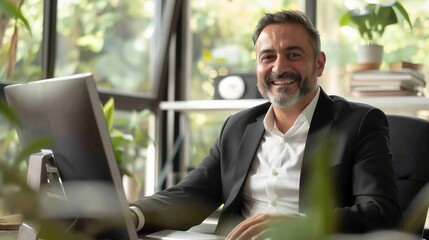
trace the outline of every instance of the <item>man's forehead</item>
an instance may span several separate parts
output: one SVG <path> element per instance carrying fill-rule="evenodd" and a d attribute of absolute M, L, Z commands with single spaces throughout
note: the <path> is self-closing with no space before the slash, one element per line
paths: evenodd
<path fill-rule="evenodd" d="M 291 37 L 298 36 L 301 38 L 305 36 L 305 37 L 309 37 L 308 33 L 302 25 L 297 23 L 277 23 L 273 24 L 270 24 L 265 27 L 261 32 L 257 40 L 258 41 L 262 37 L 272 36 L 277 35 L 285 35 L 282 37 Z"/>
<path fill-rule="evenodd" d="M 278 24 L 271 24 L 265 27 L 261 32 L 255 44 L 256 49 L 270 47 L 271 44 L 286 44 L 290 43 L 295 45 L 298 44 L 300 45 L 305 44 L 310 44 L 309 38 L 309 34 L 301 24 L 293 23 L 280 23 Z"/>

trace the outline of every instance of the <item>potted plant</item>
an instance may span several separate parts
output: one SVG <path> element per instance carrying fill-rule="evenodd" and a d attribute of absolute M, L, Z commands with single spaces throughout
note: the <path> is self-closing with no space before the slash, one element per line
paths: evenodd
<path fill-rule="evenodd" d="M 367 4 L 359 8 L 350 10 L 344 13 L 340 19 L 339 26 L 355 26 L 359 32 L 363 42 L 358 48 L 357 59 L 358 63 L 369 63 L 380 64 L 382 60 L 383 48 L 378 42 L 383 35 L 387 26 L 399 23 L 398 17 L 403 18 L 412 30 L 412 24 L 410 20 L 409 15 L 406 10 L 400 2 L 393 0 L 366 0 Z"/>
<path fill-rule="evenodd" d="M 113 98 L 110 98 L 103 106 L 103 111 L 110 135 L 115 156 L 122 177 L 124 190 L 127 198 L 130 202 L 136 200 L 139 196 L 142 186 L 141 179 L 136 174 L 138 170 L 136 164 L 137 159 L 140 153 L 140 149 L 148 146 L 149 137 L 142 132 L 138 124 L 139 118 L 144 116 L 149 112 L 145 110 L 139 113 L 135 111 L 131 113 L 130 120 L 126 125 L 124 130 L 114 126 L 115 114 L 115 103 Z"/>

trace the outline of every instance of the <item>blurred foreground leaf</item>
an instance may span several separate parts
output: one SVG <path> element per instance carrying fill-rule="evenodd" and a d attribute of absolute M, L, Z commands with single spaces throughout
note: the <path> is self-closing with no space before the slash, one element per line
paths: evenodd
<path fill-rule="evenodd" d="M 10 17 L 16 19 L 17 19 L 17 21 L 22 23 L 25 27 L 27 31 L 31 34 L 31 29 L 28 21 L 23 15 L 19 7 L 17 6 L 9 0 L 1 0 L 0 3 L 0 10 Z"/>

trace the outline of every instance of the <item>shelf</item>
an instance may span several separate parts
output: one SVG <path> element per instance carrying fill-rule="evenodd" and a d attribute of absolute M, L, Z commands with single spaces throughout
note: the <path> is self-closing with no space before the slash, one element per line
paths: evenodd
<path fill-rule="evenodd" d="M 186 112 L 209 111 L 237 111 L 248 108 L 267 102 L 267 100 L 263 99 L 248 99 L 244 100 L 194 100 L 186 101 L 164 102 L 160 102 L 160 110 L 172 110 L 182 112 Z"/>
<path fill-rule="evenodd" d="M 164 102 L 160 102 L 160 109 L 166 111 L 170 110 L 180 112 L 199 112 L 222 111 L 237 111 L 255 106 L 268 101 L 264 99 L 244 99 L 242 100 L 194 100 L 186 101 Z M 422 110 L 429 111 L 429 98 L 416 96 L 400 96 L 396 97 L 345 97 L 350 101 L 368 104 L 379 108 L 388 113 L 408 114 L 413 115 Z"/>
<path fill-rule="evenodd" d="M 418 96 L 398 96 L 396 97 L 358 97 L 360 98 L 354 97 L 348 97 L 347 99 L 351 101 L 365 103 L 377 107 L 381 109 L 387 113 L 410 113 L 413 115 L 420 111 L 429 111 L 429 98 Z"/>

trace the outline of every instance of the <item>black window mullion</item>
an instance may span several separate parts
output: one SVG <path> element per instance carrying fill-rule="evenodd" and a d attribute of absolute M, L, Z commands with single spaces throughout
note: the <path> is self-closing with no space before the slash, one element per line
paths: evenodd
<path fill-rule="evenodd" d="M 42 50 L 41 59 L 42 77 L 43 79 L 50 78 L 54 77 L 55 62 L 56 48 L 56 34 L 57 12 L 57 0 L 43 0 L 43 29 L 42 44 L 41 48 Z"/>
<path fill-rule="evenodd" d="M 307 15 L 308 15 L 312 22 L 314 26 L 318 26 L 316 25 L 317 15 L 317 1 L 315 0 L 305 0 L 305 11 Z"/>

